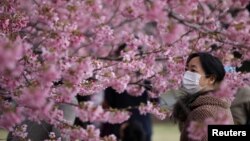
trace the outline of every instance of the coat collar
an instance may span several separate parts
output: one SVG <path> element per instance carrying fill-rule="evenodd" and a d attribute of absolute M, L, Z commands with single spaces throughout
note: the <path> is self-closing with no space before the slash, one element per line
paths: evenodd
<path fill-rule="evenodd" d="M 200 96 L 194 101 L 190 104 L 190 109 L 194 109 L 201 106 L 209 105 L 214 106 L 218 106 L 224 108 L 230 108 L 231 104 L 232 103 L 228 100 L 223 100 L 210 94 L 205 94 L 207 95 L 202 95 Z"/>

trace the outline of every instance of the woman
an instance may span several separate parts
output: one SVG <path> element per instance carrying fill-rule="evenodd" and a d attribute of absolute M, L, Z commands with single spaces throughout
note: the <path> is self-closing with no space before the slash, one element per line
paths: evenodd
<path fill-rule="evenodd" d="M 232 115 L 230 111 L 230 102 L 217 98 L 210 94 L 214 92 L 219 89 L 220 85 L 223 80 L 225 75 L 225 71 L 223 65 L 219 59 L 213 56 L 208 53 L 200 52 L 202 53 L 195 53 L 190 55 L 187 60 L 186 65 L 186 71 L 183 78 L 182 83 L 181 89 L 188 94 L 180 98 L 174 107 L 173 112 L 173 117 L 179 124 L 179 126 L 181 133 L 180 141 L 191 141 L 192 139 L 188 137 L 188 133 L 187 129 L 189 126 L 191 121 L 204 122 L 205 119 L 210 118 L 217 118 L 218 114 L 224 113 L 229 117 L 229 121 L 233 124 Z M 200 140 L 204 141 L 207 140 L 207 136 L 205 136 Z"/>

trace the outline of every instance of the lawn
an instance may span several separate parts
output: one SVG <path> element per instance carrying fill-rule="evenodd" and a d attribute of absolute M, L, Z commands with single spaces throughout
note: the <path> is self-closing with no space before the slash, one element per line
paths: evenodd
<path fill-rule="evenodd" d="M 7 132 L 3 130 L 0 129 L 0 139 L 1 141 L 5 141 L 7 136 Z"/>
<path fill-rule="evenodd" d="M 172 123 L 167 123 L 163 122 L 161 123 L 154 123 L 153 130 L 154 134 L 153 132 L 153 140 L 151 141 L 179 141 L 179 135 L 180 135 L 177 125 Z"/>

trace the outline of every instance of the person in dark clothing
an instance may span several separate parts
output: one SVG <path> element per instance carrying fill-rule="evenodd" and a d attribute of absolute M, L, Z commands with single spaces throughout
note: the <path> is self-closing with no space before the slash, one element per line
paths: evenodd
<path fill-rule="evenodd" d="M 107 107 L 121 109 L 138 106 L 141 104 L 139 103 L 144 103 L 146 104 L 149 99 L 146 91 L 140 96 L 137 97 L 129 95 L 126 90 L 120 94 L 116 92 L 113 88 L 109 87 L 106 90 L 105 88 L 104 97 L 104 105 Z M 129 120 L 132 121 L 136 121 L 140 122 L 142 126 L 146 136 L 146 141 L 151 141 L 152 131 L 152 123 L 151 116 L 150 114 L 142 115 L 140 114 L 138 109 L 131 109 L 129 110 L 132 114 Z M 101 132 L 101 136 L 112 134 L 116 135 L 118 139 L 120 139 L 120 135 L 119 133 L 121 125 L 122 124 L 113 124 L 105 123 L 102 125 Z"/>
<path fill-rule="evenodd" d="M 121 141 L 144 141 L 146 140 L 144 131 L 142 126 L 140 122 L 136 121 L 129 121 L 127 122 L 126 122 L 121 125 L 120 132 Z"/>

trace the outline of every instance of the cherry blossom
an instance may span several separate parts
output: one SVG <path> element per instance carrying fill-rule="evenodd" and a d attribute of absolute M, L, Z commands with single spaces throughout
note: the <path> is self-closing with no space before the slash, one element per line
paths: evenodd
<path fill-rule="evenodd" d="M 185 61 L 190 53 L 200 51 L 209 52 L 223 60 L 227 60 L 227 54 L 239 53 L 230 62 L 224 61 L 225 65 L 239 67 L 243 61 L 248 60 L 250 55 L 249 25 L 249 0 L 229 0 L 225 1 L 217 0 L 159 0 L 155 1 L 133 0 L 122 1 L 118 0 L 52 0 L 1 0 L 0 6 L 0 106 L 2 110 L 0 117 L 0 127 L 13 131 L 17 125 L 26 119 L 38 122 L 45 121 L 59 128 L 62 133 L 69 136 L 72 140 L 80 138 L 88 140 L 116 140 L 112 137 L 99 139 L 99 131 L 90 125 L 88 129 L 83 129 L 76 127 L 71 127 L 63 118 L 63 112 L 57 108 L 59 104 L 67 103 L 74 106 L 79 117 L 85 121 L 97 121 L 115 123 L 121 123 L 129 119 L 128 109 L 107 109 L 94 105 L 89 100 L 84 104 L 72 104 L 72 99 L 77 95 L 90 96 L 99 94 L 108 87 L 112 87 L 120 93 L 126 90 L 131 96 L 140 96 L 146 89 L 151 97 L 155 98 L 172 89 L 178 89 L 183 74 L 185 70 Z M 249 85 L 249 73 L 228 73 L 221 89 L 215 96 L 232 100 L 236 89 L 245 85 Z M 136 107 L 140 109 L 142 114 L 151 113 L 162 119 L 169 116 L 166 112 L 161 110 L 159 105 L 147 103 L 147 105 Z M 199 125 L 193 124 L 194 129 Z M 151 82 L 145 85 L 145 81 Z"/>

